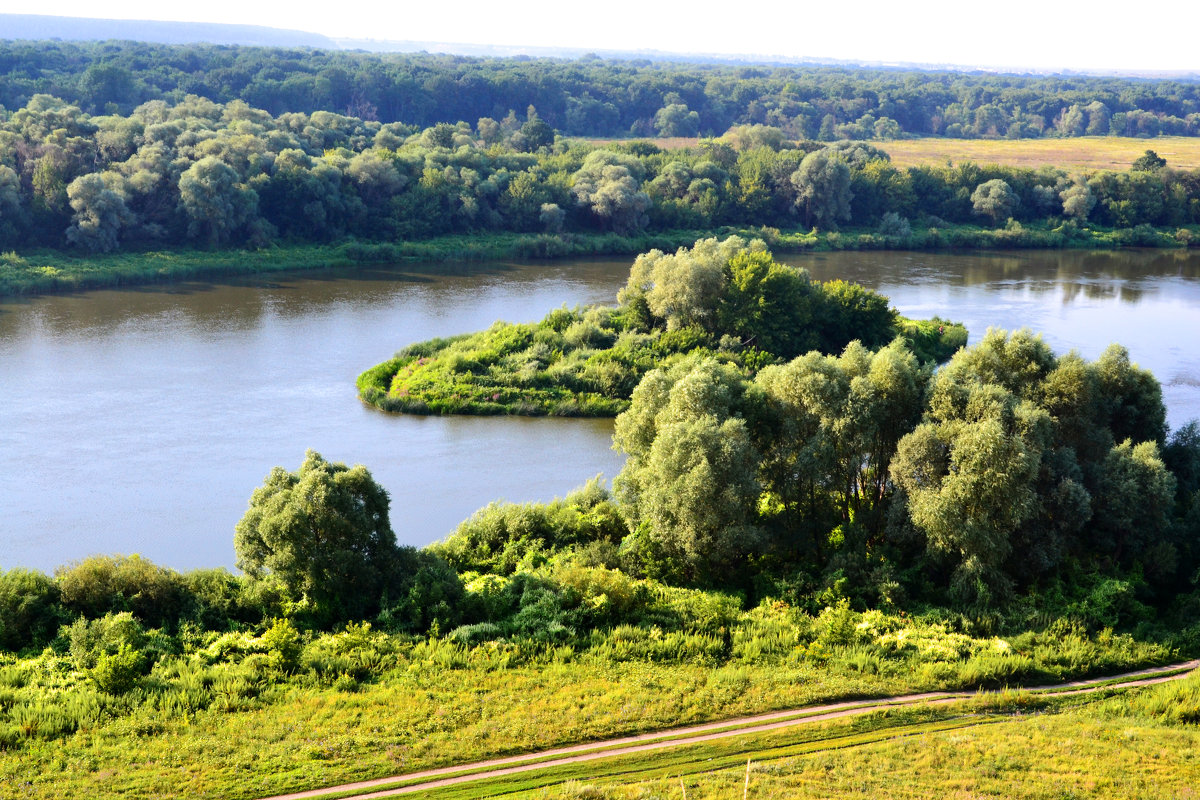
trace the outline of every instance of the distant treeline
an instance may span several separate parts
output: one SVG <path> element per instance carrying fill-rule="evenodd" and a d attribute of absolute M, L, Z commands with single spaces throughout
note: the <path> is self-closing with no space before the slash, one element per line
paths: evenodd
<path fill-rule="evenodd" d="M 1147 136 L 1200 134 L 1200 83 L 1102 77 L 1027 76 L 833 67 L 756 66 L 601 59 L 593 55 L 577 59 L 486 58 L 443 55 L 352 52 L 310 49 L 106 42 L 0 41 L 0 104 L 12 110 L 24 106 L 38 93 L 54 94 L 92 113 L 126 113 L 150 99 L 178 102 L 191 93 L 221 104 L 239 100 L 274 114 L 325 111 L 426 127 L 439 123 L 522 115 L 531 104 L 550 126 L 569 135 L 718 135 L 735 124 L 763 124 L 783 128 L 792 139 L 891 138 L 902 134 L 1014 138 L 1091 135 Z"/>
<path fill-rule="evenodd" d="M 1126 231 L 1114 243 L 1157 244 L 1160 237 L 1142 226 L 1174 229 L 1200 222 L 1200 171 L 1178 171 L 1148 151 L 1128 172 L 1071 173 L 973 164 L 895 168 L 886 153 L 865 142 L 793 142 L 779 127 L 738 126 L 691 149 L 666 151 L 644 141 L 598 146 L 564 139 L 533 109 L 522 118 L 417 127 L 317 111 L 273 114 L 235 99 L 224 106 L 193 95 L 176 104 L 153 99 L 128 114 L 96 116 L 50 95 L 38 95 L 0 122 L 0 248 L 73 247 L 84 253 L 183 245 L 219 247 L 343 241 L 348 237 L 379 242 L 424 239 L 442 234 L 544 233 L 546 256 L 569 250 L 563 237 L 576 233 L 636 234 L 735 227 L 833 230 L 845 223 L 880 241 L 860 246 L 931 247 L 956 243 L 947 227 L 968 223 L 1002 228 L 1010 246 L 1068 245 L 1090 224 Z M 1030 239 L 1021 225 L 1035 225 L 1043 234 Z M 1186 244 L 1195 233 L 1182 228 L 1177 237 Z"/>

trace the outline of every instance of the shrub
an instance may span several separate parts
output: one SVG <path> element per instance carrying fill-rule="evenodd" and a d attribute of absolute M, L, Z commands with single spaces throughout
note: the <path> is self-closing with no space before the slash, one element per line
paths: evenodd
<path fill-rule="evenodd" d="M 52 639 L 62 621 L 62 610 L 59 604 L 59 590 L 55 583 L 47 576 L 39 572 L 19 568 L 0 572 L 0 649 L 16 651 L 28 647 L 42 646 Z"/>
<path fill-rule="evenodd" d="M 94 621 L 81 617 L 61 632 L 67 640 L 71 658 L 77 669 L 86 670 L 95 666 L 101 656 L 114 654 L 125 647 L 139 651 L 145 642 L 145 630 L 129 611 L 115 614 L 107 614 Z"/>
<path fill-rule="evenodd" d="M 89 671 L 89 675 L 98 688 L 105 693 L 116 695 L 125 694 L 136 687 L 145 673 L 145 665 L 147 660 L 141 652 L 133 648 L 127 643 L 122 643 L 114 653 L 102 653 L 98 658 L 95 666 Z"/>
<path fill-rule="evenodd" d="M 158 566 L 136 555 L 94 556 L 56 570 L 56 577 L 63 603 L 68 611 L 94 619 L 110 612 L 130 612 L 148 627 L 160 627 L 174 622 L 179 616 L 185 596 L 184 584 L 177 572 Z"/>

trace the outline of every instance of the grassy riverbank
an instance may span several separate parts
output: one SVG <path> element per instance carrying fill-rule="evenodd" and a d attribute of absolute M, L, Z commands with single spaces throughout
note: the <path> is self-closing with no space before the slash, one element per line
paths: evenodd
<path fill-rule="evenodd" d="M 656 248 L 669 252 L 709 235 L 759 237 L 779 253 L 840 250 L 1049 249 L 1110 249 L 1129 246 L 1174 248 L 1200 241 L 1200 227 L 1165 230 L 1141 226 L 1131 229 L 1105 229 L 1096 227 L 1017 225 L 999 228 L 945 224 L 938 226 L 916 227 L 906 236 L 882 235 L 872 228 L 849 228 L 836 232 L 723 228 L 716 231 L 685 230 L 629 236 L 613 234 L 511 234 L 459 235 L 400 242 L 346 242 L 324 245 L 286 245 L 254 250 L 208 250 L 174 249 L 85 256 L 72 251 L 42 250 L 0 253 L 0 297 L 129 286 L 209 277 L 419 261 L 436 262 L 632 255 Z"/>

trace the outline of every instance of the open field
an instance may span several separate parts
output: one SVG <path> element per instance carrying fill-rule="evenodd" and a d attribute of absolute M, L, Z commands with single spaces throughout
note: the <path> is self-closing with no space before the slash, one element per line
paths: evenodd
<path fill-rule="evenodd" d="M 1166 159 L 1170 167 L 1185 169 L 1200 169 L 1200 137 L 1160 137 L 1151 139 L 1112 137 L 1090 137 L 1012 140 L 927 138 L 872 143 L 889 153 L 897 166 L 944 165 L 948 160 L 956 163 L 965 161 L 1031 168 L 1056 167 L 1068 170 L 1127 170 L 1132 162 L 1149 148 Z"/>
<path fill-rule="evenodd" d="M 1200 169 L 1200 137 L 1160 137 L 1154 138 L 1088 137 L 1006 140 L 927 138 L 921 138 L 869 143 L 888 152 L 896 166 L 944 165 L 948 162 L 970 162 L 1032 168 L 1055 167 L 1067 170 L 1127 170 L 1132 162 L 1150 148 L 1167 160 L 1169 166 L 1181 169 Z M 698 146 L 700 139 L 675 137 L 647 139 L 666 151 Z M 589 139 L 589 143 L 598 145 L 621 140 Z"/>

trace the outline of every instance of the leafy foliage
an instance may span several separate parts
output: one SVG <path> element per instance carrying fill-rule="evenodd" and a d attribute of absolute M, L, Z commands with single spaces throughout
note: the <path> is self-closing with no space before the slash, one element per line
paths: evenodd
<path fill-rule="evenodd" d="M 357 618 L 376 612 L 382 592 L 395 584 L 399 553 L 388 517 L 388 495 L 360 464 L 350 469 L 343 464 L 329 462 L 310 449 L 298 471 L 292 473 L 277 467 L 269 474 L 264 485 L 253 492 L 248 511 L 237 525 L 234 542 L 239 567 L 255 578 L 276 578 L 295 598 L 311 602 L 319 616 L 330 618 Z"/>
<path fill-rule="evenodd" d="M 421 413 L 531 414 L 614 416 L 626 408 L 634 388 L 652 367 L 668 365 L 687 353 L 703 351 L 749 372 L 771 362 L 816 349 L 837 353 L 853 339 L 878 348 L 897 337 L 919 339 L 922 357 L 943 361 L 966 340 L 965 328 L 944 322 L 936 326 L 902 322 L 883 296 L 843 281 L 813 283 L 805 271 L 777 263 L 761 241 L 732 236 L 722 240 L 708 238 L 670 254 L 654 249 L 635 259 L 628 283 L 618 294 L 619 308 L 555 309 L 537 324 L 496 324 L 486 332 L 414 344 L 397 353 L 396 357 L 361 374 L 357 383 L 361 398 L 385 410 Z"/>

